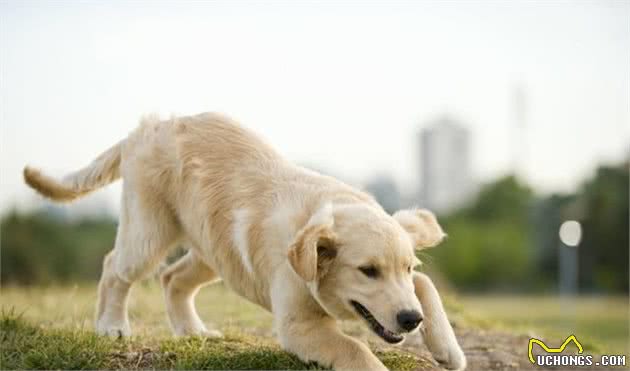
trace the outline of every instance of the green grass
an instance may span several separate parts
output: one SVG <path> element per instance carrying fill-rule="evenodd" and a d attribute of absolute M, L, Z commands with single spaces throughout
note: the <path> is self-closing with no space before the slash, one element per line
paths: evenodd
<path fill-rule="evenodd" d="M 32 325 L 13 313 L 3 313 L 0 323 L 2 350 L 0 357 L 0 365 L 2 369 L 129 369 L 147 368 L 170 369 L 313 369 L 317 366 L 305 364 L 294 356 L 282 350 L 272 342 L 259 339 L 250 335 L 229 334 L 223 339 L 202 339 L 198 338 L 170 339 L 147 343 L 139 338 L 120 340 L 98 336 L 91 331 L 79 330 L 45 329 Z"/>
<path fill-rule="evenodd" d="M 280 349 L 272 340 L 239 333 L 229 333 L 222 339 L 189 338 L 177 339 L 163 339 L 151 342 L 135 337 L 128 339 L 116 339 L 94 335 L 92 331 L 80 330 L 46 329 L 30 324 L 14 312 L 10 311 L 0 314 L 0 369 L 173 369 L 180 370 L 245 369 L 289 370 L 324 369 L 313 363 L 308 364 L 301 361 L 295 356 Z M 404 352 L 392 351 L 376 352 L 386 365 L 392 370 L 410 370 L 418 368 L 418 359 Z"/>
<path fill-rule="evenodd" d="M 568 336 L 574 333 L 586 350 L 602 354 L 628 354 L 630 343 L 629 305 L 627 296 L 611 297 L 602 296 L 567 298 L 561 298 L 553 296 L 460 296 L 458 299 L 460 308 L 465 308 L 464 315 L 468 322 L 479 327 L 489 327 L 516 330 L 547 338 L 552 344 L 556 342 L 560 343 Z"/>
<path fill-rule="evenodd" d="M 0 324 L 0 336 L 2 352 L 0 354 L 0 368 L 6 369 L 100 369 L 109 367 L 108 355 L 113 352 L 116 344 L 109 339 L 85 332 L 81 333 L 72 331 L 52 330 L 45 331 L 27 322 L 22 318 L 11 311 L 1 313 Z"/>
<path fill-rule="evenodd" d="M 143 283 L 133 288 L 130 301 L 130 318 L 134 337 L 119 340 L 96 336 L 93 331 L 93 315 L 96 298 L 96 285 L 75 286 L 27 287 L 2 287 L 0 298 L 0 369 L 318 369 L 317 365 L 303 363 L 293 355 L 281 350 L 273 335 L 271 315 L 261 308 L 242 299 L 221 284 L 202 289 L 197 298 L 198 312 L 205 322 L 225 333 L 225 339 L 173 338 L 167 322 L 161 290 L 156 283 Z M 445 293 L 444 301 L 449 310 L 450 317 L 461 328 L 501 329 L 510 334 L 533 334 L 543 336 L 550 346 L 574 333 L 587 350 L 597 353 L 627 353 L 628 339 L 628 297 L 609 297 L 579 298 L 572 302 L 560 302 L 557 298 L 541 296 L 460 296 L 455 299 Z M 370 343 L 378 357 L 392 370 L 427 370 L 435 367 L 426 355 L 416 356 L 404 348 L 393 348 Z M 363 340 L 372 340 L 369 330 L 357 323 L 343 323 L 346 332 Z M 526 350 L 527 340 L 505 337 L 504 341 Z M 467 345 L 473 347 L 484 344 L 484 331 L 479 331 L 478 339 L 469 339 Z"/>
<path fill-rule="evenodd" d="M 211 319 L 225 334 L 224 339 L 188 338 L 173 338 L 170 334 L 164 313 L 161 294 L 156 284 L 137 286 L 132 294 L 130 309 L 134 334 L 130 339 L 115 339 L 98 336 L 92 331 L 91 321 L 96 289 L 91 286 L 69 288 L 65 287 L 33 288 L 11 287 L 2 289 L 2 310 L 0 317 L 0 369 L 253 369 L 321 369 L 320 365 L 303 363 L 296 356 L 282 350 L 271 335 L 271 316 L 263 310 L 241 299 L 220 285 L 205 289 L 199 294 L 198 307 L 202 317 Z M 375 352 L 391 370 L 419 370 L 423 364 L 429 367 L 431 363 L 402 350 L 380 349 Z"/>

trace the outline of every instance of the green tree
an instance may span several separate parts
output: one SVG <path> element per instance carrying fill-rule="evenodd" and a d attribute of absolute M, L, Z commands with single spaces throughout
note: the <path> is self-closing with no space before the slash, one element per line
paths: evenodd
<path fill-rule="evenodd" d="M 99 275 L 104 254 L 112 248 L 116 227 L 114 222 L 109 219 L 83 220 L 77 223 L 66 222 L 41 213 L 21 215 L 14 211 L 4 217 L 0 223 L 1 269 L 0 277 L 3 283 L 37 284 L 84 279 L 96 279 Z"/>
<path fill-rule="evenodd" d="M 450 236 L 442 245 L 431 252 L 433 262 L 457 287 L 465 289 L 505 289 L 524 288 L 534 285 L 529 275 L 532 271 L 532 258 L 533 254 L 529 223 L 530 208 L 533 198 L 532 190 L 512 176 L 507 176 L 484 186 L 480 191 L 475 201 L 468 207 L 442 220 L 445 230 Z"/>
<path fill-rule="evenodd" d="M 621 291 L 628 292 L 628 280 L 629 240 L 628 236 L 629 216 L 629 166 L 627 162 L 618 166 L 602 166 L 597 169 L 596 176 L 591 180 L 585 183 L 578 196 L 579 207 L 582 217 L 580 218 L 583 228 L 583 239 L 579 249 L 579 255 L 580 287 L 587 290 Z"/>

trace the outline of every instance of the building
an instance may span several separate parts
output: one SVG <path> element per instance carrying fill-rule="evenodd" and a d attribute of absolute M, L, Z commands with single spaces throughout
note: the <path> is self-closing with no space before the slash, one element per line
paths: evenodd
<path fill-rule="evenodd" d="M 401 209 L 401 196 L 395 181 L 389 176 L 385 175 L 381 175 L 371 179 L 365 186 L 365 190 L 373 196 L 388 213 L 392 214 Z"/>
<path fill-rule="evenodd" d="M 420 194 L 421 206 L 442 214 L 451 212 L 460 207 L 470 200 L 474 192 L 471 171 L 471 159 L 470 134 L 467 129 L 448 117 L 443 117 L 422 130 L 419 135 L 420 147 L 420 163 L 421 185 Z"/>

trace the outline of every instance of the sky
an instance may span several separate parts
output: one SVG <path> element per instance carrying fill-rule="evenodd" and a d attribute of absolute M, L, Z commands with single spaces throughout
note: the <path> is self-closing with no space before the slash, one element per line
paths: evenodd
<path fill-rule="evenodd" d="M 512 171 L 515 148 L 520 152 L 519 173 L 539 193 L 574 191 L 601 164 L 627 159 L 630 148 L 630 1 L 535 2 L 248 2 L 69 2 L 1 1 L 0 10 L 0 210 L 37 204 L 39 198 L 22 183 L 21 168 L 29 163 L 58 176 L 82 166 L 130 132 L 143 114 L 155 112 L 165 117 L 211 111 L 227 113 L 263 136 L 292 161 L 322 169 L 359 185 L 376 176 L 391 176 L 405 194 L 416 193 L 419 186 L 418 131 L 445 115 L 469 128 L 472 136 L 471 168 L 477 182 L 486 182 Z M 525 130 L 515 136 L 515 91 L 522 90 L 525 104 Z M 119 183 L 91 199 L 118 207 Z"/>

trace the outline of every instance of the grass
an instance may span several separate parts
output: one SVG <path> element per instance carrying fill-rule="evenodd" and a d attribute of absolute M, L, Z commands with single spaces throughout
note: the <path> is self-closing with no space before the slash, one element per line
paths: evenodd
<path fill-rule="evenodd" d="M 93 315 L 96 292 L 96 286 L 2 287 L 0 298 L 0 369 L 304 369 L 318 369 L 318 364 L 304 364 L 295 356 L 281 350 L 273 336 L 271 315 L 261 308 L 242 299 L 221 284 L 202 289 L 197 298 L 197 307 L 202 319 L 225 333 L 225 339 L 173 338 L 167 323 L 161 290 L 156 283 L 138 284 L 132 291 L 130 303 L 130 317 L 134 336 L 129 339 L 119 340 L 96 336 L 93 331 Z M 597 353 L 615 353 L 628 354 L 628 297 L 605 297 L 579 298 L 571 302 L 560 302 L 557 298 L 541 296 L 459 296 L 456 301 L 452 296 L 444 295 L 444 300 L 452 319 L 462 328 L 502 329 L 509 333 L 529 333 L 543 336 L 551 346 L 574 333 L 587 350 Z M 404 349 L 381 346 L 377 343 L 370 343 L 378 357 L 392 370 L 426 370 L 435 367 L 429 359 L 416 356 Z M 370 333 L 361 324 L 344 324 L 345 331 L 363 340 L 372 340 Z M 473 350 L 484 345 L 484 332 L 477 329 L 479 338 L 470 339 L 468 344 Z M 501 339 L 506 342 L 513 341 L 515 346 L 526 348 L 527 341 L 520 338 Z"/>
<path fill-rule="evenodd" d="M 270 315 L 256 306 L 241 299 L 219 284 L 201 291 L 197 303 L 202 318 L 210 319 L 226 334 L 224 339 L 186 338 L 174 338 L 170 336 L 159 286 L 150 284 L 137 286 L 132 294 L 130 313 L 134 335 L 128 339 L 113 339 L 95 335 L 91 328 L 92 314 L 96 289 L 92 286 L 33 288 L 11 287 L 2 289 L 2 311 L 0 315 L 0 369 L 322 369 L 316 363 L 305 364 L 293 355 L 282 350 L 272 336 Z M 427 361 L 400 350 L 377 350 L 377 354 L 391 370 L 418 370 Z"/>
<path fill-rule="evenodd" d="M 33 325 L 29 324 L 13 312 L 2 312 L 0 320 L 0 338 L 2 346 L 2 351 L 0 355 L 0 368 L 5 369 L 84 369 L 89 368 L 100 369 L 109 367 L 107 360 L 108 352 L 113 350 L 115 344 L 111 340 L 86 333 L 79 334 L 71 331 L 55 330 L 46 331 Z"/>
<path fill-rule="evenodd" d="M 250 335 L 236 334 L 229 334 L 222 340 L 194 338 L 161 340 L 148 344 L 139 338 L 120 340 L 97 336 L 93 332 L 84 330 L 45 329 L 32 325 L 13 312 L 4 312 L 0 320 L 2 351 L 0 358 L 0 368 L 5 369 L 137 369 L 141 368 L 174 369 L 318 369 L 317 365 L 303 363 L 296 357 L 283 351 L 272 342 L 260 339 Z"/>
<path fill-rule="evenodd" d="M 2 287 L 0 298 L 0 305 L 4 308 L 14 307 L 16 311 L 23 313 L 23 319 L 48 328 L 57 328 L 77 330 L 92 329 L 96 294 L 95 284 L 69 286 L 50 286 Z M 258 335 L 271 336 L 272 315 L 256 305 L 244 300 L 221 284 L 217 284 L 203 289 L 197 297 L 196 303 L 200 316 L 210 323 L 225 329 L 235 327 L 251 329 L 253 334 Z M 161 289 L 157 284 L 152 282 L 135 285 L 131 291 L 129 307 L 131 324 L 134 334 L 143 337 L 166 337 L 170 335 Z"/>
<path fill-rule="evenodd" d="M 552 342 L 561 343 L 567 336 L 574 334 L 586 349 L 600 354 L 627 354 L 630 348 L 629 333 L 630 328 L 628 296 L 610 297 L 601 296 L 566 298 L 560 298 L 552 296 L 507 296 L 462 296 L 458 298 L 460 306 L 465 308 L 465 316 L 478 326 L 502 327 L 512 330 L 518 330 L 547 338 Z"/>

